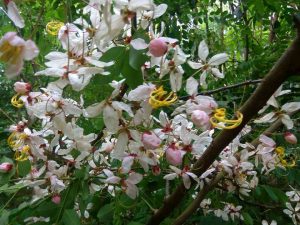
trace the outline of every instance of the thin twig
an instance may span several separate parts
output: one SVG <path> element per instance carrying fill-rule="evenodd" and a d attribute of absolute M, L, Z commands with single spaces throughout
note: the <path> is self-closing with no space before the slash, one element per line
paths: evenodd
<path fill-rule="evenodd" d="M 200 92 L 199 95 L 211 95 L 216 93 L 221 92 L 225 90 L 231 89 L 235 88 L 249 85 L 254 84 L 261 83 L 262 81 L 262 79 L 259 79 L 255 80 L 250 80 L 235 84 L 223 87 L 208 91 Z M 183 96 L 179 98 L 182 100 L 186 100 L 191 96 Z"/>

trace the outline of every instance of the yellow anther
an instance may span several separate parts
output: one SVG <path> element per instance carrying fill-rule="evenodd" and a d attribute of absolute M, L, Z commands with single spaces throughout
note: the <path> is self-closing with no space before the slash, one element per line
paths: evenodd
<path fill-rule="evenodd" d="M 282 147 L 280 146 L 276 148 L 275 151 L 279 159 L 279 162 L 282 166 L 287 167 L 293 167 L 297 164 L 296 163 L 295 157 L 292 157 L 286 154 L 285 153 L 285 149 Z"/>
<path fill-rule="evenodd" d="M 27 145 L 26 145 L 22 147 L 21 151 L 16 151 L 15 156 L 15 160 L 18 161 L 24 161 L 28 159 L 29 155 L 30 147 Z"/>
<path fill-rule="evenodd" d="M 20 94 L 17 94 L 13 96 L 11 100 L 11 104 L 15 107 L 19 108 L 23 107 L 24 103 L 21 99 L 19 99 Z"/>
<path fill-rule="evenodd" d="M 152 91 L 150 95 L 149 102 L 149 103 L 152 107 L 153 108 L 157 108 L 165 106 L 169 106 L 177 100 L 177 96 L 176 93 L 172 92 L 168 93 L 167 91 L 164 91 L 163 86 L 160 86 L 159 88 Z"/>
<path fill-rule="evenodd" d="M 283 157 L 285 154 L 285 149 L 282 147 L 280 146 L 275 149 L 276 154 L 280 157 Z"/>
<path fill-rule="evenodd" d="M 47 22 L 46 29 L 47 33 L 51 35 L 56 36 L 58 33 L 61 27 L 64 26 L 64 23 L 63 23 L 59 21 L 52 21 L 48 23 Z"/>
<path fill-rule="evenodd" d="M 239 126 L 241 123 L 243 119 L 243 114 L 238 111 L 237 110 L 236 115 L 237 119 L 232 120 L 226 119 L 226 109 L 224 108 L 220 108 L 215 110 L 214 114 L 210 119 L 211 124 L 215 127 L 221 128 L 224 129 L 233 129 Z"/>
<path fill-rule="evenodd" d="M 10 136 L 9 136 L 7 140 L 8 144 L 11 148 L 17 148 L 21 146 L 24 142 L 23 141 L 29 136 L 24 133 L 20 133 L 15 131 L 16 132 L 12 132 Z"/>

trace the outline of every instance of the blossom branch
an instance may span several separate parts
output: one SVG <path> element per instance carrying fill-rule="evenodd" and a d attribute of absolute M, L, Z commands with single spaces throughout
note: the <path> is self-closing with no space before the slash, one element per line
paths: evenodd
<path fill-rule="evenodd" d="M 199 176 L 200 176 L 207 170 L 222 151 L 240 132 L 243 128 L 258 112 L 266 103 L 273 94 L 288 77 L 300 73 L 300 65 L 297 61 L 300 56 L 300 15 L 294 17 L 295 24 L 297 29 L 297 37 L 291 45 L 267 75 L 252 95 L 241 108 L 239 111 L 243 114 L 244 118 L 241 124 L 234 129 L 228 130 L 224 130 L 213 140 L 211 144 L 204 153 L 198 160 L 192 168 L 192 172 Z M 164 220 L 182 200 L 186 192 L 183 184 L 180 184 L 172 194 L 165 201 L 162 207 L 152 216 L 148 222 L 148 224 L 158 224 Z"/>
<path fill-rule="evenodd" d="M 196 197 L 193 201 L 184 212 L 182 212 L 180 216 L 176 218 L 176 219 L 173 223 L 173 225 L 180 225 L 182 224 L 198 209 L 201 202 L 204 198 L 211 190 L 215 188 L 221 179 L 223 179 L 224 175 L 224 173 L 223 172 L 219 172 L 210 183 L 204 186 L 198 193 Z"/>
<path fill-rule="evenodd" d="M 235 88 L 249 85 L 253 84 L 257 84 L 262 82 L 262 79 L 259 79 L 255 80 L 249 80 L 239 83 L 231 85 L 230 85 L 223 87 L 208 91 L 201 92 L 198 94 L 203 95 L 209 95 L 224 91 L 225 90 L 227 90 Z M 186 100 L 191 96 L 183 96 L 179 98 L 182 100 Z"/>

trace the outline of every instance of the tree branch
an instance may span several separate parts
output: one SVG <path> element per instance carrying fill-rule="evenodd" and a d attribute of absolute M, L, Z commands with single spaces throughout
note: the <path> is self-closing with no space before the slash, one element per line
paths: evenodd
<path fill-rule="evenodd" d="M 172 225 L 180 225 L 184 223 L 189 217 L 191 215 L 198 209 L 200 204 L 204 198 L 211 190 L 215 188 L 219 181 L 224 177 L 224 173 L 222 172 L 221 172 L 217 174 L 211 182 L 203 187 L 198 193 L 196 198 L 180 216 L 176 218 Z"/>
<path fill-rule="evenodd" d="M 300 15 L 293 17 L 298 31 L 297 37 L 294 41 L 264 79 L 252 95 L 242 107 L 239 111 L 243 114 L 244 117 L 242 123 L 237 128 L 230 130 L 223 130 L 213 141 L 204 153 L 193 166 L 192 172 L 199 176 L 205 172 L 222 151 L 239 133 L 242 129 L 258 112 L 266 103 L 271 96 L 288 77 L 295 74 L 300 73 L 300 63 L 297 61 L 300 57 Z M 181 183 L 171 195 L 165 201 L 162 207 L 152 216 L 148 222 L 148 225 L 158 225 L 172 212 L 174 208 L 178 206 L 187 191 Z"/>
<path fill-rule="evenodd" d="M 259 79 L 255 80 L 249 80 L 239 83 L 223 87 L 208 91 L 200 92 L 199 95 L 211 95 L 215 93 L 222 92 L 222 91 L 235 88 L 248 85 L 260 83 L 262 82 L 262 79 Z M 182 100 L 186 100 L 191 96 L 183 96 L 179 98 Z"/>

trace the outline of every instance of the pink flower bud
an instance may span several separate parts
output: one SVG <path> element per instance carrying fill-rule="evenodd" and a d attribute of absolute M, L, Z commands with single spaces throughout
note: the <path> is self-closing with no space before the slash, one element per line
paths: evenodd
<path fill-rule="evenodd" d="M 51 199 L 53 203 L 58 204 L 60 204 L 61 200 L 61 196 L 59 194 L 55 194 L 51 197 L 53 198 Z"/>
<path fill-rule="evenodd" d="M 13 164 L 6 162 L 2 163 L 0 165 L 0 172 L 5 173 L 9 172 L 13 167 Z"/>
<path fill-rule="evenodd" d="M 169 163 L 175 166 L 181 165 L 182 163 L 182 156 L 181 151 L 174 145 L 176 144 L 171 144 L 166 150 L 166 158 Z"/>
<path fill-rule="evenodd" d="M 149 51 L 152 55 L 156 57 L 160 57 L 164 55 L 167 51 L 168 49 L 167 43 L 162 40 L 158 38 L 159 39 L 152 39 L 154 40 L 150 41 L 149 46 Z"/>
<path fill-rule="evenodd" d="M 151 132 L 144 132 L 142 135 L 142 142 L 145 148 L 148 149 L 154 150 L 158 148 L 159 147 L 161 143 L 161 139 L 155 134 Z"/>
<path fill-rule="evenodd" d="M 152 167 L 152 171 L 153 175 L 157 176 L 160 175 L 161 171 L 160 167 L 157 165 L 156 165 Z"/>
<path fill-rule="evenodd" d="M 206 112 L 205 112 L 201 110 L 194 110 L 191 115 L 191 119 L 194 124 L 198 127 L 205 128 L 203 129 L 208 129 L 210 126 L 210 119 Z"/>
<path fill-rule="evenodd" d="M 286 132 L 284 136 L 285 139 L 288 143 L 293 144 L 297 144 L 297 137 L 293 134 L 290 132 Z"/>
<path fill-rule="evenodd" d="M 14 85 L 14 89 L 17 93 L 22 94 L 28 93 L 31 89 L 31 85 L 30 83 L 20 82 L 16 82 Z"/>

